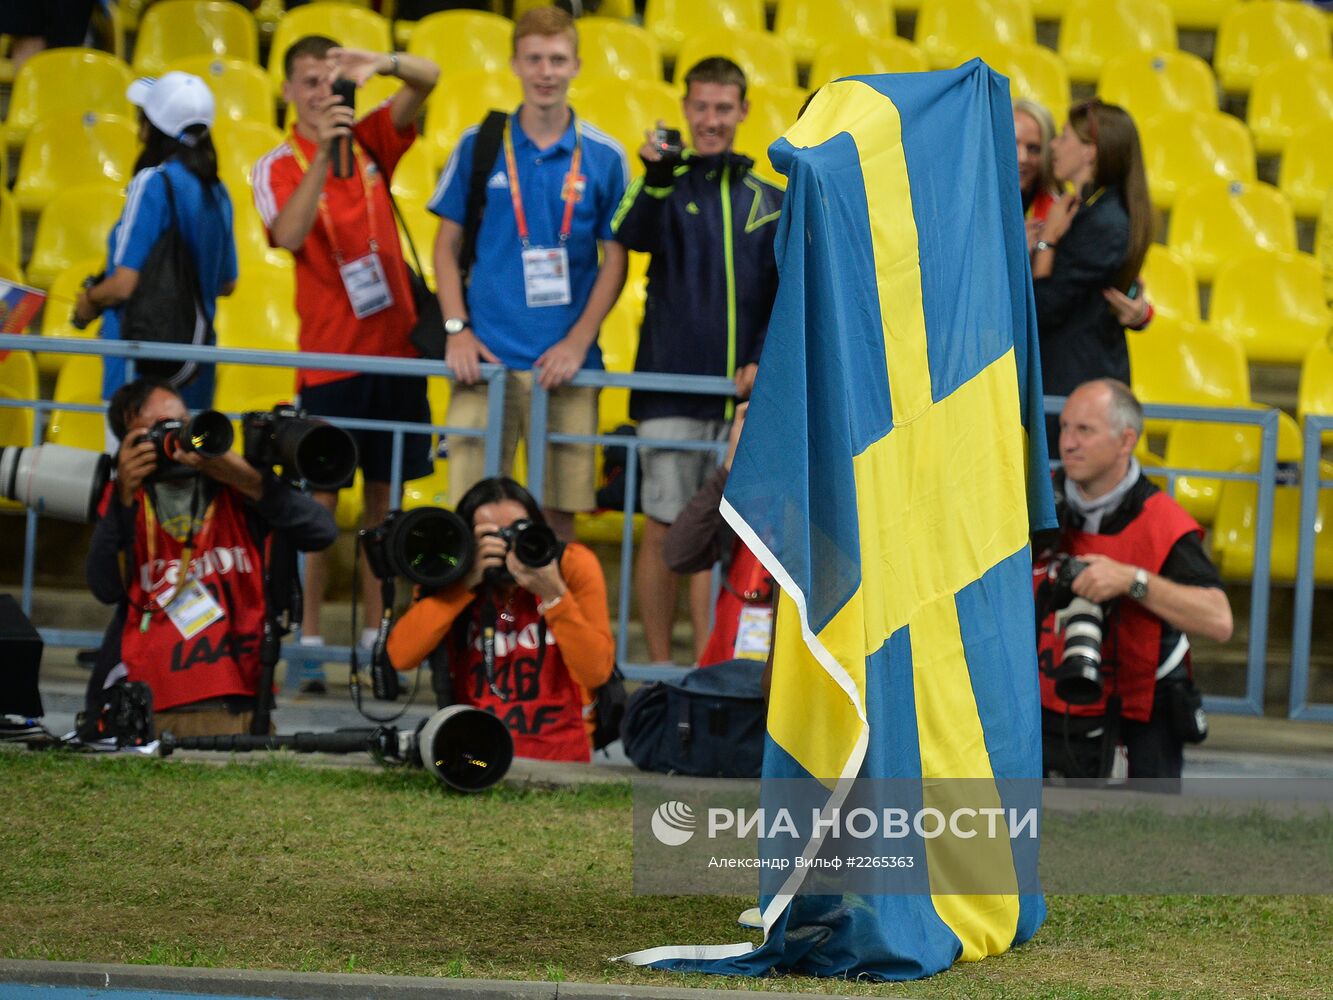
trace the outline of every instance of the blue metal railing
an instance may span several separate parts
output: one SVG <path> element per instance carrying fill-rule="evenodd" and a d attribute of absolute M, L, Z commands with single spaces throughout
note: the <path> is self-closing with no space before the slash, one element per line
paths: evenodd
<path fill-rule="evenodd" d="M 1149 417 L 1185 421 L 1244 424 L 1261 428 L 1260 466 L 1256 472 L 1224 472 L 1210 469 L 1152 468 L 1149 474 L 1166 476 L 1171 492 L 1178 476 L 1193 475 L 1211 479 L 1256 482 L 1258 494 L 1246 676 L 1243 696 L 1210 696 L 1205 700 L 1211 711 L 1262 715 L 1271 583 L 1270 566 L 1275 487 L 1278 414 L 1275 410 L 1148 405 L 1144 410 Z M 0 349 L 149 358 L 175 358 L 231 364 L 314 368 L 375 373 L 451 377 L 451 371 L 441 361 L 230 349 L 83 339 L 0 335 Z M 530 415 L 530 440 L 626 447 L 626 508 L 621 537 L 619 601 L 617 611 L 617 656 L 629 677 L 643 681 L 673 674 L 672 669 L 628 662 L 628 625 L 632 572 L 634 499 L 637 493 L 641 449 L 650 448 L 712 451 L 720 457 L 727 445 L 716 441 L 669 441 L 613 435 L 568 435 L 547 433 L 547 393 L 534 383 Z M 392 497 L 399 496 L 403 435 L 411 433 L 445 433 L 485 437 L 485 474 L 492 475 L 499 471 L 505 368 L 483 364 L 482 375 L 491 388 L 486 430 L 430 424 L 364 420 L 339 421 L 349 427 L 387 431 L 393 435 Z M 720 377 L 584 372 L 574 377 L 573 385 L 731 396 L 732 380 Z M 49 411 L 104 412 L 101 406 L 47 401 L 0 400 L 0 405 L 34 409 L 34 444 L 40 443 Z M 1297 580 L 1297 641 L 1300 636 L 1302 596 L 1309 600 L 1313 585 L 1313 499 L 1307 518 L 1303 494 L 1301 555 L 1309 555 L 1308 572 Z M 1297 705 L 1297 667 L 1302 665 L 1300 703 L 1306 719 L 1333 717 L 1333 706 L 1304 706 L 1310 613 L 1307 605 L 1301 664 L 1293 651 L 1293 714 Z M 37 515 L 29 510 L 26 526 L 23 607 L 30 613 Z M 94 645 L 101 641 L 99 632 L 47 629 L 42 636 L 54 645 Z M 545 448 L 528 447 L 528 486 L 539 501 L 543 495 Z M 302 648 L 303 657 L 347 662 L 350 647 Z M 1313 453 L 1307 426 L 1306 463 L 1318 468 L 1317 431 Z M 1058 414 L 1064 399 L 1045 397 L 1046 412 Z M 1305 484 L 1317 482 L 1307 471 Z M 1333 426 L 1328 418 L 1317 426 Z"/>
<path fill-rule="evenodd" d="M 1333 416 L 1307 415 L 1303 430 L 1303 459 L 1300 488 L 1300 509 L 1289 696 L 1289 719 L 1333 722 L 1333 703 L 1309 702 L 1311 638 L 1313 623 L 1313 603 L 1315 587 L 1316 522 L 1320 489 L 1333 488 L 1333 480 L 1321 480 L 1321 444 L 1323 432 L 1333 430 Z"/>

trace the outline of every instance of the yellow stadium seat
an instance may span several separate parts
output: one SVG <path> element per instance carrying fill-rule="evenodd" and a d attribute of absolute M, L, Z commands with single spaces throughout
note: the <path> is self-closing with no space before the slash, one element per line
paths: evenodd
<path fill-rule="evenodd" d="M 1073 0 L 1061 23 L 1058 50 L 1067 65 L 1071 79 L 1084 83 L 1097 83 L 1106 61 L 1127 52 L 1173 51 L 1177 45 L 1175 25 L 1170 9 L 1162 0 Z"/>
<path fill-rule="evenodd" d="M 1120 105 L 1140 124 L 1159 114 L 1170 111 L 1216 112 L 1218 108 L 1218 87 L 1210 66 L 1196 55 L 1181 51 L 1159 51 L 1155 52 L 1128 52 L 1106 61 L 1098 87 L 1099 96 L 1104 102 Z"/>
<path fill-rule="evenodd" d="M 1185 191 L 1202 182 L 1216 179 L 1250 181 L 1255 178 L 1255 155 L 1249 132 L 1235 117 L 1220 112 L 1172 111 L 1156 116 L 1139 126 L 1150 196 L 1154 206 L 1160 210 L 1169 210 Z"/>
<path fill-rule="evenodd" d="M 142 75 L 157 76 L 165 72 L 168 63 L 187 56 L 226 57 L 253 63 L 258 60 L 258 33 L 254 18 L 238 4 L 219 0 L 160 0 L 145 12 L 136 36 L 133 65 L 135 72 Z"/>
<path fill-rule="evenodd" d="M 1197 279 L 1192 265 L 1169 248 L 1161 244 L 1150 244 L 1142 269 L 1142 274 L 1147 290 L 1148 297 L 1157 315 L 1197 323 L 1201 322 Z"/>
<path fill-rule="evenodd" d="M 105 254 L 73 263 L 58 274 L 48 290 L 48 301 L 42 314 L 41 331 L 43 336 L 96 338 L 100 329 L 100 317 L 96 318 L 83 330 L 76 329 L 72 323 L 73 304 L 86 277 L 102 273 L 105 266 Z M 45 375 L 55 375 L 73 355 L 61 353 L 43 352 L 36 355 L 38 370 Z"/>
<path fill-rule="evenodd" d="M 606 370 L 610 372 L 627 373 L 634 371 L 639 337 L 639 322 L 632 307 L 617 302 L 603 323 L 598 337 Z M 605 388 L 600 392 L 598 433 L 608 433 L 620 425 L 629 422 L 628 410 L 629 390 L 622 388 Z"/>
<path fill-rule="evenodd" d="M 449 506 L 448 481 L 448 459 L 439 457 L 437 453 L 432 473 L 425 477 L 403 484 L 402 509 L 406 510 L 422 506 Z M 450 379 L 434 376 L 427 379 L 427 392 L 432 422 L 438 425 L 445 425 L 451 393 Z"/>
<path fill-rule="evenodd" d="M 218 345 L 222 347 L 282 351 L 295 351 L 298 345 L 299 323 L 295 309 L 295 274 L 289 269 L 265 267 L 256 263 L 242 269 L 237 285 L 232 295 L 219 298 L 215 323 Z"/>
<path fill-rule="evenodd" d="M 1166 4 L 1171 10 L 1177 27 L 1183 29 L 1216 29 L 1229 11 L 1240 4 L 1243 0 L 1166 0 Z"/>
<path fill-rule="evenodd" d="M 582 82 L 611 78 L 626 80 L 635 79 L 658 81 L 662 79 L 662 58 L 661 49 L 656 37 L 640 26 L 605 16 L 582 18 L 578 23 L 581 65 L 578 79 Z"/>
<path fill-rule="evenodd" d="M 438 178 L 438 172 L 434 164 L 431 144 L 424 142 L 415 142 L 399 160 L 393 171 L 391 189 L 396 199 L 425 205 L 433 194 Z"/>
<path fill-rule="evenodd" d="M 1128 336 L 1132 390 L 1141 402 L 1217 407 L 1250 405 L 1251 400 L 1248 368 L 1242 347 L 1234 341 L 1202 325 L 1162 315 L 1155 318 L 1146 331 Z M 1147 421 L 1148 434 L 1162 434 L 1174 423 L 1152 418 Z"/>
<path fill-rule="evenodd" d="M 66 189 L 53 197 L 39 219 L 31 258 L 26 270 L 29 282 L 39 288 L 47 289 L 59 273 L 76 261 L 105 254 L 109 233 L 121 214 L 125 195 L 120 188 L 105 182 Z"/>
<path fill-rule="evenodd" d="M 51 411 L 45 434 L 46 442 L 97 451 L 105 450 L 107 435 L 105 414 L 56 409 Z M 100 356 L 84 355 L 71 355 L 61 368 L 56 380 L 53 396 L 55 402 L 87 404 L 101 403 L 102 381 L 102 360 Z"/>
<path fill-rule="evenodd" d="M 1058 22 L 1074 0 L 1033 0 L 1030 4 L 1035 21 L 1051 21 Z"/>
<path fill-rule="evenodd" d="M 233 192 L 233 235 L 236 245 L 240 269 L 243 274 L 255 265 L 288 270 L 294 268 L 294 259 L 288 251 L 271 246 L 261 218 L 249 195 L 248 188 L 242 187 Z"/>
<path fill-rule="evenodd" d="M 1314 343 L 1325 338 L 1333 322 L 1333 316 L 1324 300 L 1319 262 L 1311 255 L 1254 251 L 1229 258 L 1219 266 L 1213 286 L 1209 322 L 1218 330 L 1237 339 L 1251 361 L 1281 364 L 1301 364 Z"/>
<path fill-rule="evenodd" d="M 392 51 L 393 47 L 388 19 L 365 8 L 343 3 L 327 2 L 316 2 L 289 10 L 277 24 L 269 52 L 268 69 L 274 92 L 280 94 L 285 77 L 284 56 L 291 44 L 305 35 L 316 34 L 332 38 L 342 46 L 377 51 Z"/>
<path fill-rule="evenodd" d="M 992 42 L 1031 44 L 1035 41 L 1033 19 L 1027 0 L 924 0 L 917 15 L 915 41 L 925 54 L 932 68 L 940 69 L 955 66 L 975 55 L 981 46 Z"/>
<path fill-rule="evenodd" d="M 24 351 L 10 351 L 0 361 L 0 398 L 8 400 L 34 400 L 39 399 L 37 369 L 32 353 Z M 0 446 L 19 445 L 28 446 L 33 444 L 34 411 L 30 408 L 0 407 Z"/>
<path fill-rule="evenodd" d="M 1243 482 L 1224 482 L 1211 535 L 1213 559 L 1224 580 L 1242 582 L 1250 580 L 1254 570 L 1254 542 L 1256 530 L 1258 499 L 1257 485 Z M 1297 486 L 1278 486 L 1275 491 L 1270 571 L 1273 583 L 1292 583 L 1295 578 L 1297 559 L 1300 493 Z M 1326 585 L 1333 581 L 1333 499 L 1333 492 L 1325 490 L 1319 494 L 1316 516 L 1314 575 L 1317 584 Z M 1333 463 L 1321 462 L 1321 478 L 1333 478 Z"/>
<path fill-rule="evenodd" d="M 766 23 L 763 0 L 647 0 L 644 15 L 644 25 L 657 39 L 665 57 L 675 58 L 683 42 L 692 35 L 713 30 L 719 27 L 735 30 L 765 31 Z"/>
<path fill-rule="evenodd" d="M 127 185 L 139 150 L 137 127 L 132 119 L 108 115 L 65 113 L 44 119 L 32 129 L 22 151 L 13 196 L 20 210 L 39 214 L 57 192 L 76 185 L 104 181 L 119 185 Z"/>
<path fill-rule="evenodd" d="M 787 87 L 760 87 L 749 89 L 749 113 L 737 130 L 736 149 L 755 160 L 755 173 L 784 186 L 787 179 L 772 168 L 767 153 L 768 147 L 793 124 L 802 105 L 808 95 L 803 89 Z"/>
<path fill-rule="evenodd" d="M 431 60 L 441 67 L 442 73 L 446 78 L 461 73 L 476 71 L 495 73 L 508 73 L 514 23 L 507 18 L 484 11 L 460 10 L 446 10 L 429 15 L 418 22 L 413 32 L 407 51 Z M 450 86 L 447 80 L 441 86 Z"/>
<path fill-rule="evenodd" d="M 227 121 L 218 123 L 214 131 L 214 143 L 218 158 L 219 174 L 235 201 L 241 198 L 249 198 L 252 168 L 257 161 L 284 141 L 284 135 L 274 125 L 250 121 Z"/>
<path fill-rule="evenodd" d="M 1261 431 L 1257 426 L 1249 425 L 1180 421 L 1173 426 L 1167 440 L 1163 464 L 1169 467 L 1230 471 L 1258 471 L 1260 463 Z M 1195 475 L 1177 476 L 1175 497 L 1189 513 L 1202 523 L 1209 524 L 1215 520 L 1222 490 L 1226 481 Z M 1279 462 L 1294 462 L 1299 460 L 1301 448 L 1299 431 L 1292 417 L 1279 411 L 1277 458 Z"/>
<path fill-rule="evenodd" d="M 21 256 L 20 224 L 18 207 L 9 191 L 0 186 L 0 260 L 11 262 L 17 269 Z M 23 281 L 21 271 L 17 280 Z"/>
<path fill-rule="evenodd" d="M 1245 183 L 1216 180 L 1199 184 L 1179 197 L 1169 219 L 1167 244 L 1192 263 L 1200 282 L 1212 282 L 1220 264 L 1228 258 L 1252 249 L 1294 252 L 1297 248 L 1294 214 L 1278 190 L 1262 182 Z"/>
<path fill-rule="evenodd" d="M 134 121 L 136 112 L 126 96 L 126 90 L 134 78 L 129 68 L 121 60 L 102 52 L 76 48 L 60 48 L 40 52 L 25 62 L 15 79 L 3 131 L 8 146 L 22 145 L 31 129 L 39 120 L 66 112 L 120 115 Z"/>
<path fill-rule="evenodd" d="M 1250 0 L 1232 7 L 1222 20 L 1217 33 L 1213 65 L 1223 89 L 1230 93 L 1247 93 L 1261 70 L 1268 65 L 1286 58 L 1328 58 L 1331 52 L 1328 22 L 1320 13 L 1306 4 L 1284 0 Z"/>
<path fill-rule="evenodd" d="M 1030 98 L 1051 111 L 1058 123 L 1063 121 L 1070 103 L 1070 81 L 1063 62 L 1058 55 L 1048 48 L 1034 44 L 987 43 L 979 47 L 975 54 L 1010 81 L 1010 91 L 1013 99 Z"/>
<path fill-rule="evenodd" d="M 675 64 L 675 83 L 683 87 L 686 72 L 702 59 L 712 56 L 725 56 L 739 65 L 744 70 L 748 86 L 781 86 L 794 87 L 797 82 L 797 72 L 794 58 L 786 43 L 774 35 L 761 31 L 735 31 L 727 29 L 715 29 L 710 31 L 692 34 L 680 47 Z"/>
<path fill-rule="evenodd" d="M 204 56 L 194 56 L 176 60 L 168 65 L 167 70 L 191 73 L 205 80 L 213 94 L 215 101 L 215 128 L 223 122 L 240 122 L 274 126 L 276 121 L 274 100 L 269 80 L 264 70 L 256 64 L 235 59 Z"/>
<path fill-rule="evenodd" d="M 1297 415 L 1300 422 L 1310 415 L 1333 416 L 1333 345 L 1328 334 L 1313 343 L 1302 364 L 1298 394 Z M 1324 434 L 1326 442 L 1333 431 Z"/>
<path fill-rule="evenodd" d="M 433 255 L 433 250 L 440 223 L 439 218 L 428 210 L 425 202 L 401 200 L 399 206 L 406 223 L 420 260 L 422 276 L 432 290 L 436 288 Z M 404 258 L 411 267 L 417 267 L 407 240 L 402 234 L 402 223 L 398 224 Z"/>
<path fill-rule="evenodd" d="M 832 80 L 847 76 L 928 71 L 930 67 L 925 55 L 919 48 L 905 39 L 894 37 L 868 38 L 853 36 L 823 45 L 813 60 L 809 75 L 809 87 L 813 90 Z"/>
<path fill-rule="evenodd" d="M 425 137 L 436 146 L 435 162 L 446 162 L 445 152 L 454 146 L 465 129 L 479 124 L 490 109 L 510 111 L 517 107 L 522 97 L 521 87 L 511 73 L 495 74 L 475 72 L 451 77 L 448 87 L 434 93 L 427 106 Z"/>
<path fill-rule="evenodd" d="M 1290 58 L 1268 65 L 1256 77 L 1247 102 L 1247 121 L 1254 138 L 1256 150 L 1262 155 L 1280 155 L 1294 134 L 1309 125 L 1320 122 L 1333 122 L 1333 58 L 1306 59 Z M 1333 159 L 1333 147 L 1325 151 Z"/>
<path fill-rule="evenodd" d="M 643 145 L 645 131 L 653 128 L 659 119 L 668 127 L 680 129 L 687 142 L 688 139 L 679 91 L 664 83 L 638 80 L 628 81 L 604 80 L 581 92 L 578 109 L 590 123 L 612 136 L 625 150 L 631 173 L 636 176 L 644 171 L 636 151 Z"/>
<path fill-rule="evenodd" d="M 892 0 L 867 3 L 856 0 L 779 0 L 774 31 L 788 45 L 801 65 L 809 65 L 823 45 L 853 37 L 877 38 L 893 36 L 897 27 Z"/>
<path fill-rule="evenodd" d="M 1333 120 L 1312 124 L 1297 131 L 1288 142 L 1279 166 L 1278 187 L 1289 200 L 1296 215 L 1301 218 L 1318 218 L 1333 181 Z"/>

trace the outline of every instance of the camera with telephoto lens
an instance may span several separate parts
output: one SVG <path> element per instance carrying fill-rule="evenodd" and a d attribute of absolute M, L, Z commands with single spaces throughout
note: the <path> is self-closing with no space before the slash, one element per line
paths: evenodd
<path fill-rule="evenodd" d="M 678 129 L 664 128 L 655 128 L 652 134 L 652 146 L 659 153 L 663 160 L 672 163 L 679 162 L 683 149 L 682 135 Z"/>
<path fill-rule="evenodd" d="M 443 508 L 423 507 L 407 511 L 392 511 L 380 525 L 358 532 L 370 571 L 380 580 L 401 576 L 428 589 L 445 587 L 463 577 L 473 562 L 475 542 L 471 529 L 456 513 Z"/>
<path fill-rule="evenodd" d="M 280 467 L 286 479 L 306 482 L 313 490 L 336 490 L 350 483 L 357 464 L 357 443 L 345 430 L 320 419 L 307 417 L 304 411 L 287 404 L 279 404 L 270 411 L 253 411 L 242 415 L 244 458 L 254 466 Z"/>
<path fill-rule="evenodd" d="M 157 421 L 142 434 L 142 439 L 154 444 L 157 466 L 149 481 L 159 481 L 184 478 L 195 474 L 195 470 L 176 462 L 173 457 L 177 448 L 184 452 L 197 453 L 206 458 L 216 458 L 230 450 L 234 439 L 234 431 L 230 420 L 218 410 L 205 410 L 184 421 L 168 418 Z"/>
<path fill-rule="evenodd" d="M 1048 577 L 1052 585 L 1050 603 L 1056 609 L 1055 629 L 1063 633 L 1063 654 L 1053 673 L 1055 696 L 1073 705 L 1095 704 L 1103 694 L 1102 655 L 1103 629 L 1105 610 L 1102 605 L 1075 594 L 1072 589 L 1073 581 L 1089 564 L 1066 553 L 1059 553 L 1049 567 Z"/>
<path fill-rule="evenodd" d="M 520 562 L 529 567 L 538 568 L 548 565 L 560 555 L 561 546 L 553 530 L 546 525 L 527 519 L 519 519 L 491 534 L 504 540 L 508 550 L 513 552 Z M 508 585 L 514 583 L 514 578 L 504 565 L 487 567 L 484 576 L 485 581 L 492 585 Z"/>
<path fill-rule="evenodd" d="M 0 448 L 0 497 L 17 502 L 41 514 L 75 522 L 92 523 L 97 519 L 97 508 L 110 478 L 112 466 L 110 457 L 100 452 L 52 444 L 34 447 L 8 446 Z"/>

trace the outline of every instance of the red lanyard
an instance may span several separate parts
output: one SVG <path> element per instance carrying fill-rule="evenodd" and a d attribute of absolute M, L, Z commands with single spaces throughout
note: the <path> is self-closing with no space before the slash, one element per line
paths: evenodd
<path fill-rule="evenodd" d="M 578 185 L 581 162 L 581 124 L 577 119 L 574 124 L 575 132 L 575 145 L 562 193 L 564 209 L 559 238 L 560 244 L 566 243 L 571 232 L 574 209 L 579 197 Z M 523 205 L 512 139 L 512 122 L 506 125 L 504 133 L 504 146 L 509 186 L 518 234 L 524 250 L 530 247 L 529 232 Z"/>
<path fill-rule="evenodd" d="M 376 228 L 375 203 L 373 196 L 373 186 L 362 163 L 358 148 L 354 142 L 352 149 L 355 167 L 358 176 L 361 180 L 365 199 L 369 237 L 369 250 L 372 254 L 378 250 L 378 245 L 375 235 Z M 336 261 L 340 267 L 344 264 L 345 258 L 337 241 L 335 230 L 327 206 L 324 193 L 322 190 L 318 200 L 318 210 Z M 288 142 L 295 158 L 303 173 L 309 169 L 309 162 L 301 149 L 294 128 Z"/>

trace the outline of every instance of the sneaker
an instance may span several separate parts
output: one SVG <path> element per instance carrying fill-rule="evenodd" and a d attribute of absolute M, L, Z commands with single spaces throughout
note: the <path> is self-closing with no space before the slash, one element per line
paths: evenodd
<path fill-rule="evenodd" d="M 327 693 L 327 687 L 324 680 L 317 678 L 310 678 L 300 682 L 298 689 L 300 694 L 317 695 L 323 695 Z"/>
<path fill-rule="evenodd" d="M 748 908 L 741 913 L 736 920 L 741 927 L 763 930 L 762 914 L 758 906 Z"/>

